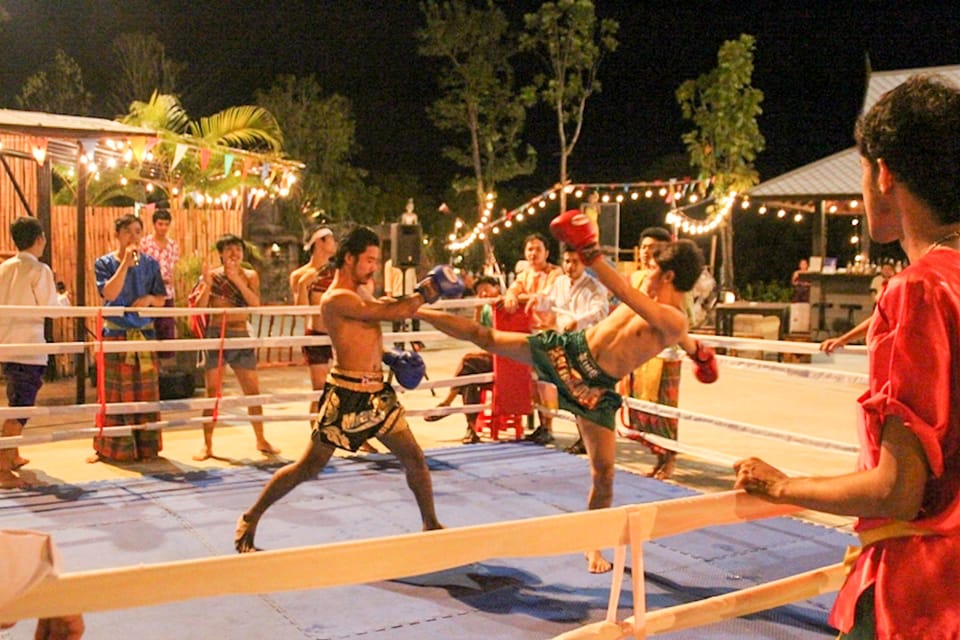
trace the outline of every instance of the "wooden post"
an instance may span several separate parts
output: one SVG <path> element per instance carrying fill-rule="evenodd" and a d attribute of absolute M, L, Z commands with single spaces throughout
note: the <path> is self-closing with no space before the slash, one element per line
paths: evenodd
<path fill-rule="evenodd" d="M 80 307 L 86 306 L 86 191 L 85 187 L 86 179 L 86 167 L 80 157 L 82 152 L 78 151 L 76 167 L 77 185 L 77 195 L 76 228 L 77 232 L 75 297 L 74 304 Z M 86 360 L 86 352 L 82 351 L 75 356 L 76 391 L 76 403 L 81 404 L 85 403 Z M 82 316 L 75 319 L 75 328 L 76 340 L 85 341 L 85 320 Z"/>

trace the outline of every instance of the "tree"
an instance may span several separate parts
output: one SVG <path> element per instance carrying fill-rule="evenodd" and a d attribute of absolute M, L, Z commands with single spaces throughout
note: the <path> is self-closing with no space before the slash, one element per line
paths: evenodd
<path fill-rule="evenodd" d="M 167 58 L 164 44 L 153 34 L 125 33 L 117 36 L 113 42 L 113 50 L 118 72 L 114 78 L 112 92 L 108 99 L 108 107 L 116 113 L 126 113 L 134 100 L 147 100 L 155 92 L 162 94 L 174 94 L 180 74 L 185 70 L 187 65 Z"/>
<path fill-rule="evenodd" d="M 586 103 L 590 96 L 601 91 L 598 73 L 604 55 L 615 51 L 618 45 L 615 35 L 620 25 L 612 19 L 603 19 L 598 23 L 593 2 L 589 0 L 559 0 L 555 2 L 545 2 L 536 13 L 524 15 L 526 32 L 520 36 L 520 49 L 535 52 L 543 68 L 542 72 L 536 75 L 532 85 L 524 89 L 524 95 L 529 105 L 541 101 L 550 106 L 556 114 L 560 151 L 560 184 L 568 184 L 568 161 L 579 139 L 585 114 Z M 566 209 L 566 191 L 561 189 L 560 202 L 561 210 Z"/>
<path fill-rule="evenodd" d="M 227 108 L 211 116 L 191 121 L 176 96 L 154 93 L 148 102 L 134 101 L 122 122 L 155 130 L 159 141 L 150 152 L 152 159 L 145 157 L 133 164 L 121 163 L 115 167 L 99 168 L 100 176 L 89 172 L 87 185 L 88 205 L 105 204 L 122 199 L 145 201 L 172 197 L 175 189 L 184 195 L 197 194 L 214 197 L 232 192 L 242 186 L 264 186 L 259 175 L 244 175 L 238 170 L 226 171 L 228 153 L 222 152 L 224 146 L 280 156 L 283 143 L 282 133 L 272 115 L 262 107 L 247 105 Z M 58 202 L 69 202 L 76 193 L 76 177 L 67 171 L 57 171 L 64 185 L 56 197 Z M 173 163 L 179 145 L 221 151 L 210 155 L 210 162 L 202 168 L 198 153 L 185 153 L 177 164 Z M 147 183 L 159 188 L 148 198 Z M 192 198 L 186 198 L 185 204 L 200 204 Z"/>
<path fill-rule="evenodd" d="M 427 25 L 417 33 L 421 55 L 439 58 L 444 65 L 440 73 L 439 84 L 444 93 L 428 111 L 437 129 L 466 135 L 462 145 L 444 147 L 444 155 L 461 167 L 470 170 L 470 175 L 459 175 L 452 184 L 456 192 L 473 191 L 478 219 L 484 215 L 489 193 L 495 193 L 496 184 L 534 171 L 537 155 L 531 146 L 523 146 L 521 138 L 526 116 L 524 104 L 514 88 L 515 80 L 510 58 L 518 52 L 517 44 L 508 36 L 509 24 L 505 14 L 489 0 L 480 8 L 462 0 L 452 0 L 448 2 L 427 1 L 420 4 Z M 486 262 L 495 263 L 491 244 L 487 238 L 484 243 Z"/>
<path fill-rule="evenodd" d="M 81 115 L 90 115 L 94 95 L 85 89 L 81 70 L 77 62 L 62 50 L 58 48 L 51 64 L 28 78 L 16 99 L 18 106 L 22 109 L 62 114 Z"/>
<path fill-rule="evenodd" d="M 358 149 L 355 136 L 356 126 L 349 99 L 337 94 L 323 96 L 322 88 L 313 75 L 303 78 L 286 75 L 278 77 L 268 91 L 256 93 L 256 102 L 274 114 L 284 134 L 286 152 L 306 164 L 306 168 L 300 188 L 299 208 L 306 216 L 322 210 L 326 218 L 332 220 L 354 219 L 366 223 L 373 223 L 373 213 L 363 209 L 356 211 L 351 207 L 364 198 L 366 171 L 353 166 L 351 162 Z"/>
<path fill-rule="evenodd" d="M 756 119 L 762 112 L 763 92 L 751 86 L 755 44 L 755 38 L 743 33 L 739 39 L 724 42 L 718 52 L 716 68 L 694 80 L 687 80 L 675 92 L 684 118 L 692 120 L 697 128 L 681 136 L 690 155 L 690 164 L 699 170 L 699 178 L 712 181 L 716 202 L 732 192 L 743 193 L 758 182 L 759 177 L 754 165 L 757 154 L 764 149 L 765 142 Z M 720 225 L 722 268 L 720 282 L 722 288 L 732 288 L 734 283 L 733 236 L 733 216 L 729 215 Z"/>

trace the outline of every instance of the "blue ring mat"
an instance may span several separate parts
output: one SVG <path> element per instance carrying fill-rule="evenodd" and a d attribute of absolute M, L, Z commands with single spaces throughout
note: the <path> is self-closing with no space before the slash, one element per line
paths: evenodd
<path fill-rule="evenodd" d="M 327 639 L 546 638 L 604 618 L 611 574 L 588 574 L 582 554 L 552 557 L 492 559 L 431 574 L 362 585 L 315 590 L 203 599 L 85 615 L 88 639 L 111 638 L 136 634 L 138 640 L 232 638 Z M 5 493 L 0 503 L 0 527 L 50 531 L 62 554 L 67 572 L 231 554 L 236 517 L 252 503 L 276 466 L 191 471 Z M 653 610 L 755 585 L 840 561 L 853 535 L 784 517 L 742 524 L 714 527 L 648 542 L 644 550 L 648 610 Z M 590 480 L 586 459 L 525 443 L 503 443 L 428 450 L 438 515 L 445 526 L 452 527 L 583 511 Z M 257 546 L 275 549 L 419 531 L 419 514 L 399 463 L 389 454 L 333 459 L 318 479 L 300 485 L 268 511 L 258 527 Z M 656 636 L 666 638 L 833 638 L 837 635 L 825 622 L 835 595 L 828 595 L 714 625 Z M 614 505 L 649 502 L 693 495 L 692 491 L 618 469 Z M 620 599 L 620 620 L 633 613 L 628 578 Z M 32 623 L 15 626 L 12 638 L 32 638 Z"/>

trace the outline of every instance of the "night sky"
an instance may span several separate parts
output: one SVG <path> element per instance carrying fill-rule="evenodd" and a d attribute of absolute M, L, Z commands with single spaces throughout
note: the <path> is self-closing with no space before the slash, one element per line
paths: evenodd
<path fill-rule="evenodd" d="M 875 71 L 960 63 L 960 8 L 943 3 L 831 2 L 640 3 L 596 1 L 598 15 L 618 20 L 620 48 L 605 61 L 601 73 L 603 92 L 589 101 L 584 133 L 570 163 L 574 181 L 609 182 L 651 177 L 649 167 L 660 158 L 684 151 L 679 135 L 691 127 L 682 120 L 673 92 L 681 82 L 713 69 L 720 44 L 745 32 L 757 37 L 754 86 L 766 93 L 760 125 L 768 145 L 756 163 L 763 179 L 772 177 L 852 145 L 852 126 L 863 96 L 867 55 Z M 172 59 L 187 62 L 185 107 L 196 118 L 226 107 L 251 102 L 255 89 L 268 87 L 278 74 L 315 75 L 326 92 L 338 92 L 352 100 L 361 148 L 357 163 L 375 173 L 416 173 L 427 191 L 440 196 L 454 170 L 439 154 L 445 140 L 431 127 L 424 110 L 435 98 L 435 63 L 417 55 L 414 32 L 422 23 L 417 3 L 410 0 L 293 2 L 131 0 L 2 0 L 12 20 L 0 26 L 0 43 L 5 53 L 0 68 L 1 105 L 14 108 L 13 98 L 26 78 L 60 46 L 80 63 L 90 90 L 101 96 L 109 85 L 109 44 L 118 33 L 136 30 L 159 35 Z M 554 119 L 546 109 L 537 108 L 528 116 L 528 137 L 541 156 L 536 175 L 518 185 L 532 196 L 556 182 L 557 160 Z M 539 2 L 501 2 L 517 25 Z"/>

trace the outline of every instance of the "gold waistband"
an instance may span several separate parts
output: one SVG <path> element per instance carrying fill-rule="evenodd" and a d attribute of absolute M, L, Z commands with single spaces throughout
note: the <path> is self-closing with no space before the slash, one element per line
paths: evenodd
<path fill-rule="evenodd" d="M 847 547 L 843 561 L 847 574 L 851 571 L 862 551 L 869 546 L 884 540 L 903 537 L 937 535 L 935 532 L 917 527 L 910 522 L 895 520 L 884 525 L 857 533 L 861 546 L 855 547 L 851 546 Z"/>

